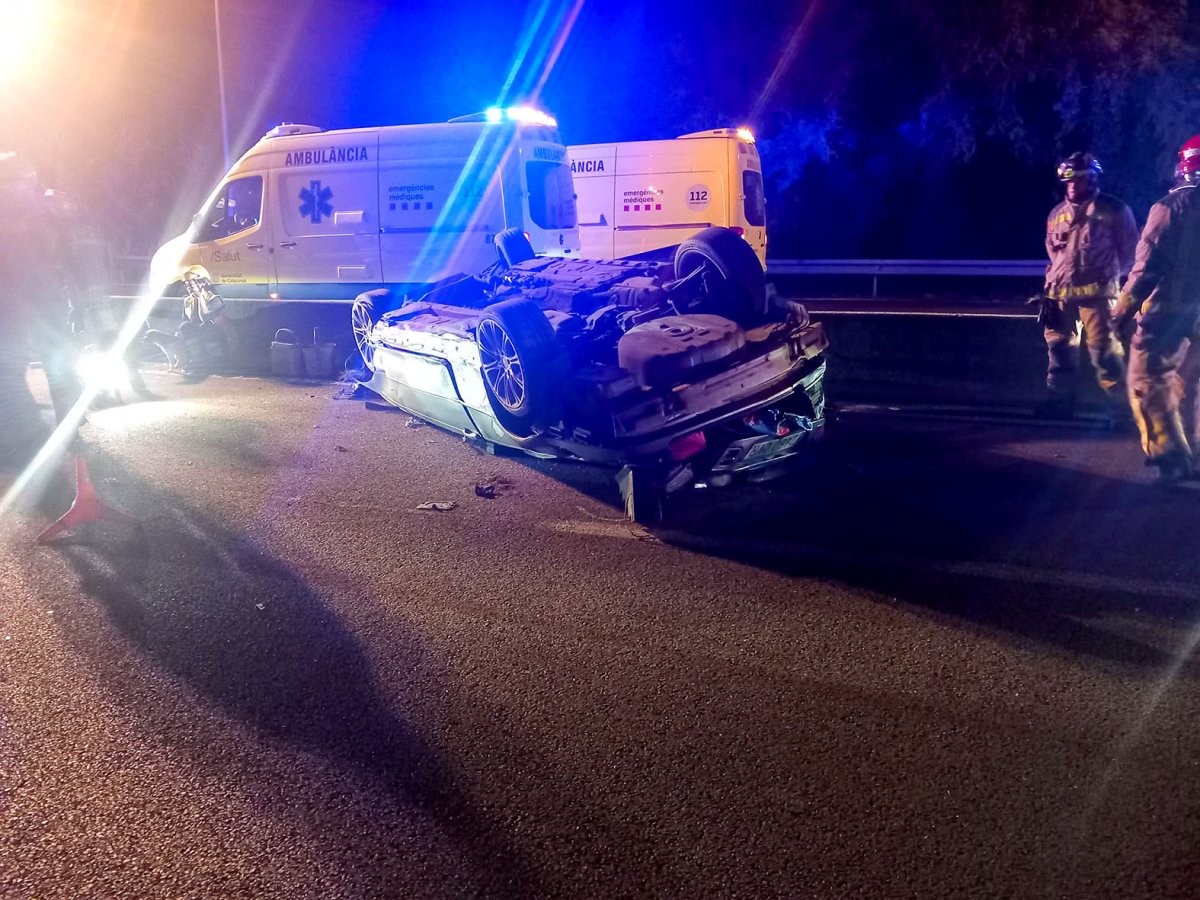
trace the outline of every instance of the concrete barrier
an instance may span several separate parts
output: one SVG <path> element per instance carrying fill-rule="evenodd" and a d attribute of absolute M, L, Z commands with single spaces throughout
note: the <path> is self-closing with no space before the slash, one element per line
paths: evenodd
<path fill-rule="evenodd" d="M 1033 318 L 1019 317 L 882 316 L 858 313 L 814 314 L 824 325 L 830 340 L 827 386 L 830 397 L 881 402 L 956 404 L 989 407 L 1032 407 L 1043 397 L 1047 360 L 1042 330 Z M 1100 411 L 1105 404 L 1084 350 L 1080 363 L 1078 403 L 1082 409 Z"/>

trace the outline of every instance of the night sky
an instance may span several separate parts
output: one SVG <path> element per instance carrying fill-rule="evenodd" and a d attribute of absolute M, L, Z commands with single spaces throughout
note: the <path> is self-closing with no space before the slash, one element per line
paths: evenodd
<path fill-rule="evenodd" d="M 536 99 L 558 117 L 567 143 L 671 137 L 689 128 L 743 124 L 770 73 L 775 48 L 764 48 L 753 31 L 787 24 L 796 4 L 779 4 L 780 13 L 750 21 L 742 10 L 726 4 L 697 20 L 697 4 L 670 2 L 646 4 L 604 0 L 534 3 L 451 0 L 220 0 L 221 44 L 231 147 L 235 157 L 279 121 L 302 122 L 333 128 L 446 120 L 506 100 Z M 174 184 L 174 222 L 184 221 L 223 169 L 214 2 L 208 0 L 42 0 L 60 11 L 52 44 L 5 95 L 2 114 L 7 143 L 34 156 L 49 180 L 89 195 L 120 189 L 149 201 Z M 130 163 L 154 189 L 127 177 Z"/>
<path fill-rule="evenodd" d="M 596 0 L 531 3 L 451 0 L 220 0 L 220 36 L 231 148 L 235 158 L 277 122 L 304 122 L 329 128 L 441 121 L 501 102 L 535 99 L 558 118 L 565 143 L 664 138 L 703 128 L 748 124 L 758 132 L 766 172 L 773 255 L 842 256 L 920 255 L 1022 257 L 1040 253 L 1040 218 L 1057 197 L 1052 149 L 1040 148 L 1021 159 L 983 141 L 969 165 L 959 165 L 953 178 L 935 146 L 906 140 L 914 125 L 913 84 L 937 62 L 908 49 L 908 34 L 884 34 L 885 53 L 852 52 L 842 39 L 865 20 L 859 6 L 828 0 L 754 3 Z M 224 169 L 213 0 L 41 0 L 41 6 L 58 10 L 52 36 L 25 72 L 8 74 L 0 109 L 3 143 L 33 156 L 48 180 L 80 196 L 96 214 L 120 225 L 116 237 L 125 252 L 145 252 L 166 232 L 180 230 Z M 1131 191 L 1139 219 L 1162 184 L 1162 176 L 1139 161 L 1141 182 L 1133 185 L 1118 154 L 1109 186 Z M 1178 136 L 1156 136 L 1158 160 Z M 872 123 L 873 133 L 853 131 L 855 115 Z M 971 230 L 986 204 L 988 228 Z M 836 129 L 830 98 L 839 102 Z"/>

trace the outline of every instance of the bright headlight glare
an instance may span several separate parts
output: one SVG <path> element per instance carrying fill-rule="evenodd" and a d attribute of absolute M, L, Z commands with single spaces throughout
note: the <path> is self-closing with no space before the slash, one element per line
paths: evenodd
<path fill-rule="evenodd" d="M 108 352 L 100 352 L 90 351 L 83 354 L 77 366 L 77 371 L 85 386 L 98 392 L 129 389 L 129 372 L 125 361 L 118 355 Z"/>

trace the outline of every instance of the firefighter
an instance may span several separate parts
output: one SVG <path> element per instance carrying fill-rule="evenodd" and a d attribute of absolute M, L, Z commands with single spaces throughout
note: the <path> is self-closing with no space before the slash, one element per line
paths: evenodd
<path fill-rule="evenodd" d="M 69 327 L 69 309 L 50 202 L 34 168 L 15 152 L 0 152 L 0 200 L 4 213 L 0 218 L 0 405 L 4 414 L 3 450 L 8 457 L 33 449 L 46 437 L 47 430 L 25 378 L 32 348 L 43 366 L 58 423 L 63 422 L 82 391 L 75 370 L 74 346 Z"/>
<path fill-rule="evenodd" d="M 1152 207 L 1137 246 L 1136 260 L 1113 311 L 1113 323 L 1119 327 L 1131 319 L 1137 321 L 1129 356 L 1129 395 L 1147 464 L 1158 467 L 1158 481 L 1171 484 L 1193 476 L 1193 444 L 1197 439 L 1197 405 L 1200 388 L 1200 223 L 1200 134 L 1185 142 L 1179 152 L 1175 187 Z"/>
<path fill-rule="evenodd" d="M 158 346 L 168 360 L 171 370 L 192 374 L 219 370 L 227 364 L 237 340 L 236 329 L 226 313 L 224 301 L 212 288 L 209 274 L 203 266 L 194 265 L 184 272 L 182 279 L 185 289 L 182 321 L 174 335 L 154 329 L 146 333 L 143 340 Z"/>
<path fill-rule="evenodd" d="M 1130 208 L 1116 197 L 1099 191 L 1100 163 L 1089 153 L 1075 152 L 1061 162 L 1056 173 L 1065 190 L 1065 199 L 1051 210 L 1047 220 L 1045 244 L 1049 260 L 1039 318 L 1048 350 L 1047 394 L 1034 413 L 1040 418 L 1067 419 L 1074 415 L 1075 383 L 1079 360 L 1079 326 L 1080 322 L 1098 383 L 1108 399 L 1110 419 L 1115 427 L 1129 420 L 1121 345 L 1110 325 L 1110 308 L 1117 296 L 1120 277 L 1128 273 L 1133 263 L 1138 231 Z"/>

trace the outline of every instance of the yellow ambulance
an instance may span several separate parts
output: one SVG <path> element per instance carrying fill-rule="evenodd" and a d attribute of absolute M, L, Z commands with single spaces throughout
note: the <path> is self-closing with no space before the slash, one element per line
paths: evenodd
<path fill-rule="evenodd" d="M 443 123 L 328 130 L 308 125 L 281 125 L 266 134 L 237 161 L 215 187 L 188 230 L 160 248 L 151 264 L 151 280 L 160 288 L 178 280 L 191 265 L 203 266 L 214 285 L 237 286 L 226 293 L 249 299 L 349 301 L 364 291 L 385 286 L 407 291 L 456 273 L 475 273 L 499 259 L 495 236 L 509 227 L 522 229 L 539 255 L 579 257 L 579 243 L 572 181 L 566 152 L 553 118 L 524 106 L 492 110 Z"/>
<path fill-rule="evenodd" d="M 641 256 L 677 245 L 696 232 L 714 225 L 732 228 L 748 242 L 765 268 L 767 239 L 762 168 L 753 136 L 747 128 L 722 128 L 682 135 L 677 139 L 568 146 L 574 182 L 582 256 L 603 259 Z"/>

